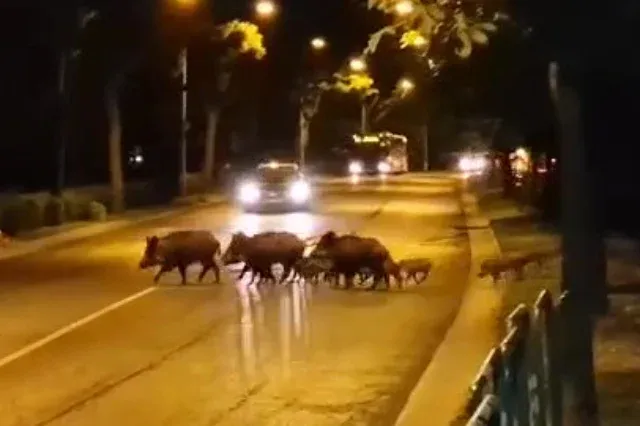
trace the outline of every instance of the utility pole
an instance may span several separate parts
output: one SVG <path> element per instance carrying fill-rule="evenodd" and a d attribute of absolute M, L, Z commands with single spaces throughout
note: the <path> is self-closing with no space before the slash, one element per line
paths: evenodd
<path fill-rule="evenodd" d="M 188 120 L 187 112 L 188 92 L 188 50 L 185 46 L 181 51 L 180 55 L 181 81 L 181 120 L 180 155 L 179 154 L 180 168 L 180 194 L 183 198 L 188 195 L 187 180 L 187 150 Z"/>

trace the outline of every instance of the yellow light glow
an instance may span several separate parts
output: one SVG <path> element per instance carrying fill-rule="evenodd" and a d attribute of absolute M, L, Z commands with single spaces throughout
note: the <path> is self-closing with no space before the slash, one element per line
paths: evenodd
<path fill-rule="evenodd" d="M 326 48 L 327 44 L 326 40 L 324 38 L 320 37 L 316 37 L 312 39 L 310 43 L 312 48 L 315 50 L 321 50 L 325 48 Z"/>
<path fill-rule="evenodd" d="M 397 2 L 395 6 L 395 10 L 398 15 L 405 16 L 410 14 L 413 13 L 414 9 L 414 5 L 412 1 L 408 0 L 402 0 L 398 2 Z"/>
<path fill-rule="evenodd" d="M 175 4 L 182 8 L 191 8 L 195 7 L 198 2 L 198 0 L 173 0 Z"/>
<path fill-rule="evenodd" d="M 403 78 L 398 82 L 398 86 L 401 91 L 407 92 L 412 91 L 415 87 L 415 83 L 411 80 L 407 78 Z"/>
<path fill-rule="evenodd" d="M 366 63 L 363 59 L 359 58 L 354 58 L 350 60 L 349 65 L 350 69 L 355 72 L 361 72 L 365 70 L 367 66 L 366 67 Z"/>
<path fill-rule="evenodd" d="M 276 6 L 274 2 L 270 0 L 259 0 L 255 5 L 255 10 L 258 16 L 263 17 L 269 17 L 273 16 L 276 12 Z"/>

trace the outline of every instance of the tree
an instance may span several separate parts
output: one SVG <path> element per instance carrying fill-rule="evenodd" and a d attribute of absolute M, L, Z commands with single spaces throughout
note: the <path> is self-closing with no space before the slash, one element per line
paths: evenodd
<path fill-rule="evenodd" d="M 312 121 L 319 109 L 323 94 L 330 89 L 330 85 L 327 81 L 320 79 L 321 80 L 308 82 L 304 87 L 299 97 L 298 136 L 298 154 L 300 166 L 304 167 L 306 160 L 306 150 L 308 146 L 310 137 L 310 127 Z"/>
<path fill-rule="evenodd" d="M 204 158 L 201 173 L 205 182 L 210 183 L 213 178 L 213 173 L 215 161 L 215 141 L 219 117 L 224 104 L 225 95 L 230 85 L 232 72 L 240 55 L 249 56 L 255 59 L 261 59 L 267 54 L 263 41 L 263 36 L 255 24 L 243 21 L 235 20 L 217 26 L 213 41 L 224 44 L 221 54 L 214 59 L 212 73 L 213 77 L 212 84 L 208 90 L 205 103 L 206 123 Z"/>
<path fill-rule="evenodd" d="M 325 93 L 333 91 L 344 94 L 355 94 L 360 100 L 362 107 L 362 127 L 366 128 L 368 123 L 376 123 L 387 115 L 389 111 L 409 94 L 412 89 L 402 84 L 409 81 L 403 78 L 388 97 L 382 98 L 379 91 L 374 84 L 374 80 L 370 75 L 360 72 L 341 71 L 334 74 L 330 79 L 320 78 L 315 81 L 310 81 L 305 84 L 297 96 L 299 101 L 298 136 L 298 152 L 300 164 L 304 166 L 306 149 L 308 145 L 310 136 L 310 127 L 313 119 L 319 110 L 322 98 Z"/>
<path fill-rule="evenodd" d="M 368 0 L 369 9 L 375 9 L 394 17 L 394 22 L 371 35 L 366 51 L 367 55 L 375 53 L 382 38 L 386 36 L 397 37 L 401 49 L 413 49 L 418 57 L 424 60 L 431 71 L 438 72 L 442 65 L 454 57 L 465 59 L 472 54 L 474 45 L 486 45 L 489 40 L 489 34 L 497 31 L 497 22 L 506 18 L 504 14 L 488 11 L 486 6 L 479 5 L 477 1 L 462 1 L 416 0 L 411 2 L 412 7 L 399 12 L 397 0 Z"/>
<path fill-rule="evenodd" d="M 108 7 L 103 7 L 99 12 L 102 33 L 109 36 L 99 38 L 94 44 L 94 55 L 100 58 L 104 76 L 104 104 L 108 130 L 107 134 L 109 175 L 111 194 L 111 211 L 119 213 L 126 209 L 124 174 L 122 152 L 122 116 L 120 104 L 120 97 L 122 89 L 130 75 L 138 68 L 145 49 L 144 40 L 138 32 L 142 26 L 137 20 L 139 18 L 129 9 L 121 10 L 116 6 L 112 5 Z M 121 28 L 128 28 L 124 32 Z"/>

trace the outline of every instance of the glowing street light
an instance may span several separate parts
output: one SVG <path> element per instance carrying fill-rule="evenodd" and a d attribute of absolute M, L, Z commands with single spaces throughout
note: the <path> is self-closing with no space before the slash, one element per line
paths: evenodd
<path fill-rule="evenodd" d="M 395 11 L 398 15 L 403 16 L 409 15 L 410 14 L 414 12 L 414 5 L 412 1 L 410 0 L 401 0 L 396 3 L 395 7 Z"/>
<path fill-rule="evenodd" d="M 194 8 L 197 4 L 199 0 L 174 0 L 175 4 L 182 8 L 189 9 L 190 9 Z"/>
<path fill-rule="evenodd" d="M 407 78 L 402 78 L 398 83 L 398 88 L 403 92 L 409 92 L 415 89 L 415 83 L 411 80 Z"/>
<path fill-rule="evenodd" d="M 350 60 L 349 65 L 350 69 L 355 72 L 361 72 L 365 71 L 367 67 L 366 63 L 363 59 L 359 58 L 354 58 Z"/>
<path fill-rule="evenodd" d="M 316 37 L 311 40 L 310 44 L 313 50 L 322 50 L 326 48 L 327 44 L 327 40 L 321 37 Z"/>
<path fill-rule="evenodd" d="M 258 0 L 255 5 L 255 11 L 258 16 L 263 18 L 267 18 L 272 17 L 276 13 L 277 9 L 276 5 L 273 1 L 269 0 Z M 189 0 L 182 0 L 185 1 L 191 1 Z"/>

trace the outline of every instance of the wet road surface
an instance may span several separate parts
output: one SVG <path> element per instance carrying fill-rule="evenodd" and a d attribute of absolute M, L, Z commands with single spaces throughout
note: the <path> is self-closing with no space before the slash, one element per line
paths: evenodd
<path fill-rule="evenodd" d="M 175 218 L 149 222 L 49 251 L 0 262 L 0 417 L 2 425 L 285 425 L 390 425 L 452 322 L 467 284 L 469 253 L 466 238 L 454 229 L 462 222 L 454 183 L 443 178 L 411 176 L 394 178 L 384 185 L 362 183 L 354 187 L 334 181 L 314 212 L 279 215 L 243 215 L 229 205 L 213 207 Z M 435 270 L 423 285 L 377 292 L 335 290 L 321 284 L 317 287 L 295 284 L 279 287 L 264 286 L 259 292 L 234 281 L 235 272 L 225 275 L 222 284 L 204 283 L 179 287 L 177 274 L 166 275 L 158 286 L 152 286 L 153 273 L 136 269 L 147 235 L 187 227 L 213 229 L 225 244 L 235 229 L 250 233 L 275 229 L 289 230 L 308 238 L 331 228 L 339 232 L 354 231 L 380 238 L 397 258 L 417 256 L 434 258 Z M 196 267 L 189 276 L 195 280 Z"/>

